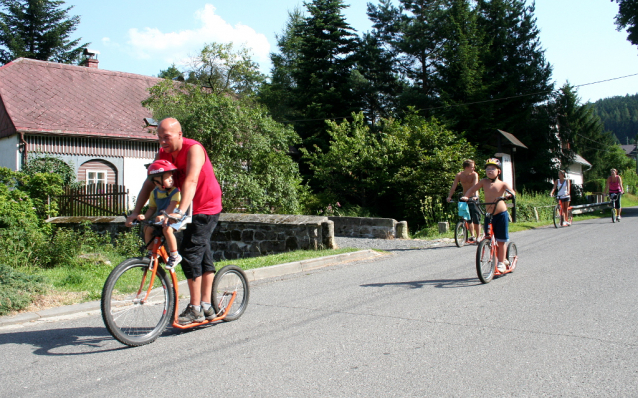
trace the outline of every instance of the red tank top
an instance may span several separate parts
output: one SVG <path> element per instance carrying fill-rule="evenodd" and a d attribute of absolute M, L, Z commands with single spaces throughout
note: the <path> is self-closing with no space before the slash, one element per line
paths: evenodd
<path fill-rule="evenodd" d="M 199 145 L 204 149 L 205 161 L 200 173 L 195 194 L 193 200 L 193 214 L 200 214 L 213 215 L 222 212 L 222 192 L 207 153 L 202 144 L 192 139 L 187 138 L 183 138 L 182 147 L 174 160 L 172 154 L 165 153 L 162 147 L 159 150 L 159 159 L 165 159 L 170 161 L 177 167 L 178 172 L 174 173 L 175 185 L 183 191 L 182 187 L 186 173 L 187 155 L 190 148 L 194 145 Z"/>

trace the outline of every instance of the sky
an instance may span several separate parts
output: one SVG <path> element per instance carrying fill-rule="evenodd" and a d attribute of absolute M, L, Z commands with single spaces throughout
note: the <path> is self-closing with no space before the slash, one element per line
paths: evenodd
<path fill-rule="evenodd" d="M 270 52 L 277 52 L 276 35 L 281 34 L 288 19 L 288 12 L 297 7 L 305 11 L 302 0 L 278 0 L 274 2 L 263 0 L 184 0 L 180 2 L 161 0 L 66 0 L 65 5 L 73 7 L 69 14 L 80 16 L 81 22 L 71 38 L 82 37 L 82 43 L 91 42 L 89 48 L 98 51 L 99 67 L 103 69 L 154 76 L 174 63 L 180 69 L 185 69 L 189 58 L 197 54 L 207 42 L 233 43 L 237 46 L 243 45 L 251 50 L 253 58 L 266 75 L 270 72 Z M 631 45 L 626 39 L 626 32 L 618 32 L 613 20 L 618 10 L 617 4 L 608 0 L 537 0 L 535 14 L 540 32 L 540 40 L 548 61 L 553 67 L 553 78 L 557 88 L 568 82 L 577 87 L 582 102 L 595 101 L 602 98 L 638 94 L 638 46 Z M 366 14 L 367 0 L 344 0 L 349 6 L 344 12 L 347 22 L 360 33 L 371 30 L 371 24 Z"/>

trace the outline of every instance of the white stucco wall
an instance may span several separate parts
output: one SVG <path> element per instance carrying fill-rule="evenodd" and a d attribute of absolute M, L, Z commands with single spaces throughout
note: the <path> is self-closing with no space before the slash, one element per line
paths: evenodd
<path fill-rule="evenodd" d="M 123 177 L 123 183 L 129 191 L 129 205 L 132 210 L 135 205 L 135 202 L 145 180 L 147 171 L 144 165 L 150 163 L 155 159 L 151 158 L 147 159 L 133 158 L 124 158 Z"/>
<path fill-rule="evenodd" d="M 571 180 L 572 184 L 581 185 L 582 187 L 584 180 L 583 176 L 582 165 L 577 163 L 576 163 L 569 166 L 566 171 L 566 177 Z"/>
<path fill-rule="evenodd" d="M 502 154 L 501 160 L 502 168 L 502 175 L 501 179 L 508 184 L 513 187 L 513 178 L 512 163 L 511 156 L 508 154 Z"/>
<path fill-rule="evenodd" d="M 12 171 L 16 171 L 20 169 L 20 162 L 19 162 L 21 154 L 19 152 L 19 139 L 17 134 L 0 139 L 0 167 L 5 167 L 11 169 Z"/>

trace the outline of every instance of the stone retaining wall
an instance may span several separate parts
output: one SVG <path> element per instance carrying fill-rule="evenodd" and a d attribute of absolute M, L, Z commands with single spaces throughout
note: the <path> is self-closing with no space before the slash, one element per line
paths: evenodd
<path fill-rule="evenodd" d="M 305 250 L 330 249 L 336 248 L 334 237 L 334 224 L 327 217 L 295 215 L 265 215 L 222 213 L 217 226 L 211 238 L 211 246 L 215 260 L 244 258 L 284 252 L 301 249 Z M 81 222 L 89 221 L 93 230 L 103 233 L 108 233 L 115 238 L 119 233 L 129 229 L 124 226 L 125 218 L 119 215 L 118 217 L 55 217 L 46 221 L 65 227 L 77 228 Z M 181 233 L 177 233 L 178 241 L 181 237 Z"/>
<path fill-rule="evenodd" d="M 403 221 L 399 222 L 393 219 L 385 218 L 359 217 L 328 217 L 334 224 L 335 236 L 354 237 L 384 239 L 407 239 L 407 222 Z"/>
<path fill-rule="evenodd" d="M 252 257 L 301 249 L 306 250 L 331 249 L 335 248 L 333 223 L 327 217 L 295 215 L 264 215 L 229 213 L 223 213 L 211 239 L 215 260 Z"/>

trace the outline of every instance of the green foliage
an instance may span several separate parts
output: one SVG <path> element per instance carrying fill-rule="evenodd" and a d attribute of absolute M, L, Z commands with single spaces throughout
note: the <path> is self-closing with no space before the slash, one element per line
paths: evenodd
<path fill-rule="evenodd" d="M 547 192 L 531 192 L 523 191 L 518 193 L 516 200 L 516 212 L 517 222 L 529 222 L 536 221 L 536 214 L 538 215 L 539 221 L 551 221 L 553 218 L 553 209 L 556 204 L 555 199 L 549 196 Z M 533 212 L 535 208 L 537 212 Z"/>
<path fill-rule="evenodd" d="M 206 91 L 195 85 L 187 85 L 176 88 L 171 81 L 164 81 L 151 89 L 151 96 L 144 103 L 158 120 L 168 116 L 176 117 L 180 122 L 185 136 L 199 141 L 206 149 L 214 167 L 217 178 L 222 186 L 225 211 L 231 212 L 243 208 L 252 213 L 295 213 L 299 211 L 298 193 L 303 189 L 297 166 L 288 155 L 289 148 L 300 140 L 292 128 L 278 123 L 268 116 L 264 108 L 246 98 L 235 99 L 225 95 L 217 95 Z"/>
<path fill-rule="evenodd" d="M 13 311 L 25 309 L 32 301 L 35 295 L 44 293 L 49 289 L 41 276 L 35 276 L 26 274 L 22 272 L 16 271 L 11 267 L 0 263 L 0 316 L 5 315 Z"/>
<path fill-rule="evenodd" d="M 615 18 L 615 22 L 619 31 L 626 29 L 628 33 L 627 40 L 633 44 L 638 46 L 638 0 L 615 0 L 619 5 L 619 11 Z"/>
<path fill-rule="evenodd" d="M 178 69 L 174 63 L 172 65 L 165 70 L 160 70 L 158 77 L 161 78 L 170 79 L 168 80 L 179 79 L 184 80 L 183 73 Z"/>
<path fill-rule="evenodd" d="M 353 122 L 344 121 L 340 124 L 329 122 L 331 140 L 329 151 L 325 152 L 318 147 L 315 154 L 304 150 L 304 157 L 309 163 L 319 186 L 325 187 L 324 196 L 330 200 L 324 206 L 338 201 L 345 205 L 358 205 L 380 216 L 405 219 L 412 224 L 423 224 L 422 200 L 426 197 L 443 197 L 449 189 L 449 185 L 463 160 L 474 156 L 474 149 L 465 139 L 459 139 L 435 120 L 427 121 L 413 113 L 402 120 L 382 119 L 378 127 L 379 133 L 373 133 L 365 123 L 363 113 L 353 114 Z"/>
<path fill-rule="evenodd" d="M 456 206 L 449 206 L 442 197 L 426 197 L 422 200 L 420 200 L 420 209 L 426 226 L 433 226 L 440 222 L 449 222 L 451 226 L 457 218 L 457 210 Z"/>
<path fill-rule="evenodd" d="M 39 261 L 38 251 L 44 246 L 46 241 L 45 228 L 41 227 L 33 202 L 25 192 L 5 183 L 0 185 L 0 263 L 14 267 L 29 264 L 33 264 Z M 14 177 L 10 177 L 4 181 L 15 181 Z M 16 178 L 20 178 L 19 173 L 12 172 Z M 4 169 L 4 178 L 8 176 L 7 169 Z"/>
<path fill-rule="evenodd" d="M 596 114 L 600 117 L 605 129 L 612 132 L 621 144 L 627 145 L 636 143 L 638 128 L 638 94 L 633 95 L 619 96 L 597 100 L 593 105 Z"/>
<path fill-rule="evenodd" d="M 74 169 L 60 158 L 36 154 L 34 157 L 30 157 L 26 165 L 22 168 L 21 172 L 27 175 L 32 176 L 38 173 L 51 173 L 59 175 L 61 177 L 63 185 L 73 185 L 76 181 L 76 177 Z"/>
<path fill-rule="evenodd" d="M 274 110 L 274 114 L 281 120 L 291 120 L 306 147 L 310 148 L 315 144 L 325 150 L 330 138 L 326 132 L 324 120 L 347 115 L 360 108 L 360 99 L 352 90 L 351 74 L 355 59 L 353 54 L 359 42 L 355 32 L 345 20 L 341 10 L 347 7 L 342 0 L 312 0 L 304 4 L 308 12 L 308 16 L 301 16 L 298 12 L 290 14 L 290 20 L 283 35 L 278 42 L 281 54 L 273 57 L 273 81 L 262 89 L 261 100 Z M 280 99 L 283 105 L 277 105 Z"/>
<path fill-rule="evenodd" d="M 635 168 L 631 168 L 626 170 L 621 173 L 622 180 L 625 187 L 626 187 L 628 192 L 634 195 L 638 193 L 638 175 Z"/>
<path fill-rule="evenodd" d="M 404 107 L 408 105 L 414 106 L 418 109 L 428 108 L 434 105 L 437 89 L 436 82 L 437 78 L 436 67 L 442 63 L 442 54 L 443 48 L 446 16 L 449 3 L 443 0 L 421 1 L 399 0 L 399 7 L 395 6 L 391 0 L 381 0 L 378 6 L 370 4 L 368 8 L 368 15 L 373 23 L 373 28 L 382 45 L 387 47 L 393 54 L 395 72 L 401 74 L 410 83 L 408 88 L 401 94 L 401 101 Z"/>
<path fill-rule="evenodd" d="M 187 76 L 186 82 L 204 86 L 214 94 L 221 95 L 231 93 L 242 96 L 255 94 L 259 85 L 266 79 L 259 71 L 258 65 L 252 60 L 248 49 L 243 47 L 234 52 L 232 43 L 225 44 L 211 43 L 205 45 L 198 56 L 192 59 L 190 69 L 186 72 Z"/>
<path fill-rule="evenodd" d="M 70 40 L 69 36 L 75 31 L 80 21 L 80 16 L 68 16 L 69 11 L 74 7 L 62 8 L 64 1 L 56 0 L 0 0 L 1 11 L 0 15 L 0 63 L 5 64 L 17 58 L 22 57 L 64 63 L 73 63 L 80 60 L 83 50 L 90 43 L 79 44 L 81 39 Z"/>

